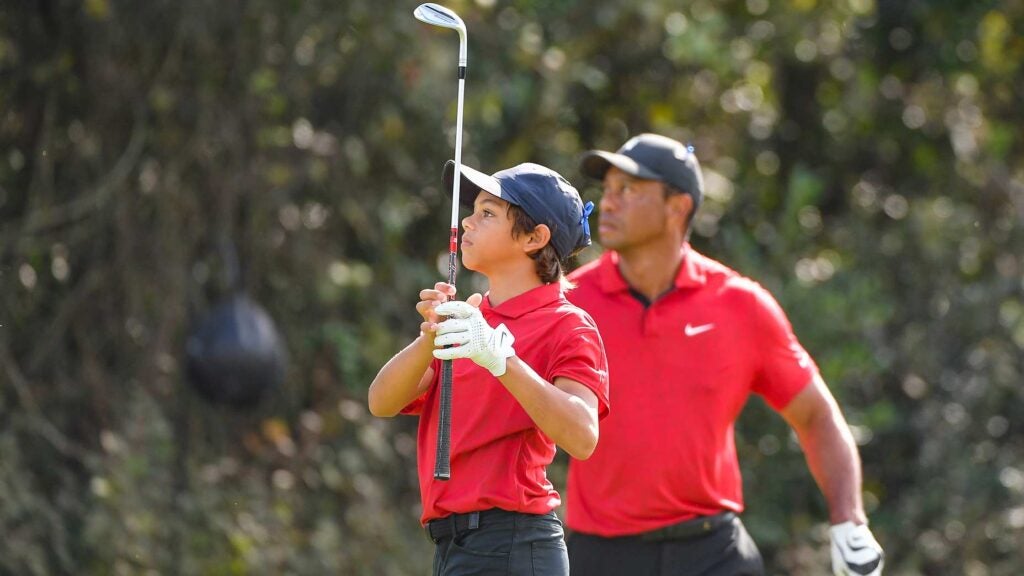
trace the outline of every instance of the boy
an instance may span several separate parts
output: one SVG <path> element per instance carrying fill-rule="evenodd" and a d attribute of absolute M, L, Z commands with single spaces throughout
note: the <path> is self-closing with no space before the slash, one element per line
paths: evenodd
<path fill-rule="evenodd" d="M 583 205 L 578 193 L 559 173 L 529 162 L 488 176 L 471 168 L 462 166 L 462 200 L 474 210 L 463 222 L 462 259 L 464 266 L 487 277 L 489 293 L 472 295 L 464 302 L 444 302 L 456 288 L 443 282 L 421 291 L 417 311 L 422 316 L 421 335 L 382 368 L 368 390 L 372 414 L 387 417 L 400 413 L 419 414 L 418 469 L 423 507 L 422 521 L 435 545 L 434 576 L 463 574 L 568 575 L 568 563 L 562 527 L 554 512 L 561 499 L 546 477 L 545 468 L 553 459 L 556 443 L 578 460 L 588 458 L 598 442 L 598 420 L 608 412 L 606 359 L 599 333 L 590 317 L 565 299 L 561 262 L 591 243 L 587 218 L 594 205 Z M 444 482 L 433 480 L 437 419 L 439 359 L 471 359 L 453 362 L 451 480 Z M 454 163 L 445 167 L 444 184 L 452 186 Z"/>

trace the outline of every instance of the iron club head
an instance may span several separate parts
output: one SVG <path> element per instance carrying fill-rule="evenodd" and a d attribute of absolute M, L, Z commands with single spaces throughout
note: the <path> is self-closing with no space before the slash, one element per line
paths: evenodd
<path fill-rule="evenodd" d="M 418 6 L 414 11 L 414 16 L 421 21 L 432 25 L 459 30 L 461 34 L 465 34 L 465 25 L 461 18 L 451 10 L 435 3 L 425 3 Z"/>
<path fill-rule="evenodd" d="M 459 66 L 466 66 L 466 38 L 467 32 L 466 27 L 462 19 L 453 11 L 445 7 L 435 3 L 423 3 L 414 10 L 414 16 L 419 20 L 430 25 L 457 30 L 460 38 Z"/>

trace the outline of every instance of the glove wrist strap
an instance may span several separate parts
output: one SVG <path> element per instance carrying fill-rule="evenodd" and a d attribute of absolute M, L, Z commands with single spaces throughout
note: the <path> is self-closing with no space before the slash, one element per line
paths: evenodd
<path fill-rule="evenodd" d="M 494 357 L 495 361 L 493 366 L 489 368 L 490 372 L 496 377 L 502 376 L 506 373 L 507 365 L 506 360 L 516 354 L 513 345 L 515 338 L 503 323 L 493 329 L 489 336 L 487 345 Z"/>

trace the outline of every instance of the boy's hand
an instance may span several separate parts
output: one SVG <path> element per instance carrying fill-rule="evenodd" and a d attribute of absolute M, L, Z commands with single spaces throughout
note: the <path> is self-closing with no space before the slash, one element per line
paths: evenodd
<path fill-rule="evenodd" d="M 435 310 L 437 306 L 447 301 L 449 297 L 454 297 L 456 290 L 455 286 L 442 282 L 437 282 L 433 289 L 425 289 L 420 291 L 420 300 L 416 305 L 416 310 L 422 317 L 424 321 L 420 328 L 423 333 L 433 333 L 436 329 L 437 324 L 441 319 Z"/>
<path fill-rule="evenodd" d="M 434 349 L 433 356 L 444 361 L 458 358 L 469 358 L 498 378 L 506 373 L 506 359 L 516 354 L 513 348 L 514 338 L 503 323 L 494 329 L 489 326 L 477 307 L 482 299 L 475 293 L 467 302 L 455 301 L 446 302 L 436 307 L 436 314 L 451 317 L 440 324 L 436 328 L 435 346 L 458 345 L 444 349 Z"/>

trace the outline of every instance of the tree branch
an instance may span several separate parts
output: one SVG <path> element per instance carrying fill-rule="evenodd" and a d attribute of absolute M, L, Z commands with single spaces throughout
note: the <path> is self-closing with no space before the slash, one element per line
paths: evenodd
<path fill-rule="evenodd" d="M 48 420 L 39 407 L 31 391 L 31 386 L 28 380 L 21 371 L 6 341 L 0 338 L 0 364 L 3 368 L 3 372 L 12 383 L 20 404 L 29 418 L 29 426 L 51 445 L 57 452 L 66 457 L 74 459 L 90 470 L 95 469 L 98 459 L 85 447 L 71 440 L 58 429 L 53 423 Z"/>

